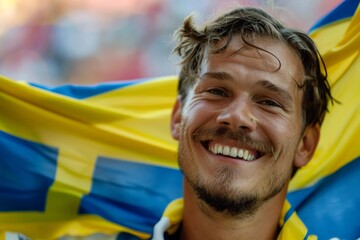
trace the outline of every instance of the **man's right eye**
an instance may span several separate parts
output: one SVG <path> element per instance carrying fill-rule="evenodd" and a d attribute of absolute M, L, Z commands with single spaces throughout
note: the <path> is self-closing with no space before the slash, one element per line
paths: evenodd
<path fill-rule="evenodd" d="M 212 89 L 208 89 L 207 92 L 208 92 L 215 95 L 222 96 L 227 96 L 226 92 L 222 89 L 220 88 L 210 88 Z"/>

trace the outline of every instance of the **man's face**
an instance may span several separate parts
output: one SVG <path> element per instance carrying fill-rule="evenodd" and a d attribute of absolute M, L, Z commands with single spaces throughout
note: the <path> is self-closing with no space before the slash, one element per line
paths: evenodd
<path fill-rule="evenodd" d="M 174 138 L 179 139 L 179 164 L 186 178 L 185 185 L 191 186 L 197 195 L 217 211 L 235 215 L 248 211 L 248 214 L 264 202 L 285 189 L 292 173 L 293 165 L 302 166 L 309 160 L 315 147 L 308 148 L 309 144 L 306 139 L 307 130 L 303 131 L 302 122 L 301 106 L 303 93 L 297 86 L 304 78 L 303 66 L 294 51 L 285 44 L 266 38 L 261 38 L 251 43 L 269 52 L 258 50 L 243 43 L 240 37 L 235 36 L 225 51 L 215 54 L 210 54 L 204 64 L 200 77 L 188 94 L 186 101 L 178 104 L 178 109 L 174 111 L 172 129 Z"/>

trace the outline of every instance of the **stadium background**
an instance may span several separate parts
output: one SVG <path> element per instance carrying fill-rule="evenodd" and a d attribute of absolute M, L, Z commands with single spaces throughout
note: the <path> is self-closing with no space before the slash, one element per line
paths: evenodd
<path fill-rule="evenodd" d="M 96 83 L 106 81 L 125 80 L 148 77 L 156 77 L 177 74 L 176 64 L 177 59 L 170 54 L 173 47 L 172 34 L 181 23 L 185 16 L 193 12 L 197 12 L 197 20 L 201 22 L 211 14 L 238 4 L 264 7 L 291 26 L 307 31 L 323 15 L 338 4 L 341 0 L 307 0 L 297 1 L 275 0 L 271 1 L 265 0 L 200 0 L 196 1 L 186 0 L 182 1 L 172 0 L 123 0 L 119 1 L 81 0 L 34 0 L 30 1 L 12 0 L 0 0 L 0 74 L 13 79 L 53 86 L 61 85 L 66 83 L 81 84 Z"/>

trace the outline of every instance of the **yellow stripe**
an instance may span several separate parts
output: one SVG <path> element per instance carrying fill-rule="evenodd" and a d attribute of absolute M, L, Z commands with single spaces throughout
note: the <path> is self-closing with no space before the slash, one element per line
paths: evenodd
<path fill-rule="evenodd" d="M 181 198 L 179 199 L 173 200 L 166 208 L 163 214 L 163 216 L 168 218 L 171 224 L 171 225 L 168 230 L 169 233 L 171 234 L 175 233 L 179 226 L 180 226 L 183 216 L 184 203 L 183 198 Z"/>
<path fill-rule="evenodd" d="M 10 89 L 10 93 L 0 93 L 1 106 L 4 116 L 0 124 L 0 129 L 19 137 L 59 148 L 65 152 L 65 148 L 72 149 L 75 145 L 83 155 L 90 149 L 96 148 L 99 155 L 144 162 L 177 168 L 176 157 L 177 144 L 171 137 L 169 128 L 165 127 L 170 125 L 170 114 L 172 105 L 149 116 L 150 109 L 144 108 L 144 114 L 139 116 L 137 112 L 126 109 L 123 115 L 123 109 L 102 107 L 98 105 L 65 98 L 21 84 L 10 81 L 4 83 L 0 78 L 0 90 L 4 88 L 5 92 Z M 26 122 L 17 116 L 27 116 Z M 165 80 L 158 84 L 168 85 Z M 29 97 L 21 102 L 23 95 Z M 69 136 L 75 132 L 76 136 Z"/>
<path fill-rule="evenodd" d="M 94 234 L 101 232 L 101 233 L 111 235 L 115 234 L 119 232 L 128 232 L 143 239 L 147 239 L 151 236 L 149 234 L 137 231 L 121 226 L 115 224 L 107 221 L 97 216 L 87 215 L 89 216 L 80 216 L 72 220 L 58 221 L 50 222 L 45 220 L 41 222 L 30 221 L 26 223 L 1 223 L 1 229 L 5 229 L 8 231 L 14 231 L 23 233 L 25 236 L 29 236 L 33 239 L 57 239 L 66 235 L 79 236 L 86 236 Z"/>
<path fill-rule="evenodd" d="M 46 214 L 49 219 L 69 219 L 77 216 L 79 207 L 81 202 L 82 194 L 89 193 L 91 189 L 92 179 L 96 159 L 96 155 L 90 158 L 90 154 L 86 154 L 86 160 L 77 151 L 70 155 L 61 151 L 58 158 L 58 164 L 55 181 L 50 189 L 47 197 Z M 74 156 L 75 154 L 80 156 Z M 83 160 L 81 161 L 75 161 L 77 160 Z"/>
<path fill-rule="evenodd" d="M 178 78 L 175 76 L 168 76 L 166 77 L 162 77 L 129 86 L 111 91 L 100 94 L 85 99 L 83 100 L 104 106 L 112 108 L 128 108 L 142 115 L 144 111 L 151 112 L 156 111 L 160 109 L 167 109 L 172 106 L 175 102 L 177 94 L 177 88 Z"/>
<path fill-rule="evenodd" d="M 350 24 L 350 23 L 349 19 L 343 19 L 336 22 L 317 29 L 311 33 L 311 37 L 315 42 L 321 54 L 322 53 L 323 54 L 329 51 L 335 47 L 339 42 L 339 35 L 340 37 L 344 36 Z"/>
<path fill-rule="evenodd" d="M 307 233 L 307 229 L 295 212 L 290 216 L 290 217 L 285 223 L 277 239 L 280 240 L 303 240 L 305 237 Z"/>

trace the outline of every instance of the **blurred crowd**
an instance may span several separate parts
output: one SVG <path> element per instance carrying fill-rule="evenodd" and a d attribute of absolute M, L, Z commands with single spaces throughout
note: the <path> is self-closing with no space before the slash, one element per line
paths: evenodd
<path fill-rule="evenodd" d="M 288 24 L 306 31 L 326 12 L 338 4 L 341 0 L 313 0 L 291 1 L 281 0 L 277 1 L 261 0 L 199 0 L 195 1 L 187 0 L 121 0 L 117 1 L 109 0 L 34 0 L 30 1 L 12 0 L 0 0 L 0 74 L 15 79 L 51 86 L 69 83 L 76 84 L 89 84 L 107 81 L 126 80 L 153 77 L 176 74 L 178 70 L 176 66 L 177 59 L 171 55 L 174 44 L 172 35 L 184 18 L 195 11 L 198 21 L 204 21 L 208 15 L 235 5 L 247 5 L 260 6 L 267 9 Z"/>

